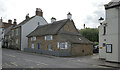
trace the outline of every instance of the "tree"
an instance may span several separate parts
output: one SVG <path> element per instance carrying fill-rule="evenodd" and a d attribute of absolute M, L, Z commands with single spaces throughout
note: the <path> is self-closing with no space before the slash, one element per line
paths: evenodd
<path fill-rule="evenodd" d="M 98 28 L 85 28 L 87 29 L 83 29 L 79 30 L 79 31 L 84 37 L 93 42 L 98 42 L 99 40 L 99 34 L 98 36 L 99 33 Z"/>

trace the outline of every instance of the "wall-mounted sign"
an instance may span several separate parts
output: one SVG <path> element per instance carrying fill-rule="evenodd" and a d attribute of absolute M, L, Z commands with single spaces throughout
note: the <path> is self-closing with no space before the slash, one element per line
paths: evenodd
<path fill-rule="evenodd" d="M 106 47 L 106 53 L 112 53 L 112 44 L 107 44 Z"/>

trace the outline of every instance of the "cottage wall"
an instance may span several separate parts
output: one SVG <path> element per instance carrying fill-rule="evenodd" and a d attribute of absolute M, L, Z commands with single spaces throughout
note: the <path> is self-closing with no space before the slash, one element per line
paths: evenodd
<path fill-rule="evenodd" d="M 70 51 L 70 48 L 66 49 L 61 49 L 57 47 L 57 42 L 62 42 L 60 41 L 65 42 L 64 40 L 60 40 L 62 41 L 58 40 L 59 38 L 59 36 L 57 35 L 53 35 L 53 40 L 45 40 L 45 36 L 38 37 L 37 36 L 36 41 L 31 41 L 31 37 L 28 38 L 28 48 L 32 48 L 32 44 L 34 44 L 34 49 L 38 49 L 38 43 L 40 43 L 40 50 L 48 50 L 48 45 L 51 44 L 52 46 L 52 50 L 55 51 Z M 68 46 L 69 46 L 69 45 L 68 44 Z"/>
<path fill-rule="evenodd" d="M 13 43 L 12 47 L 15 49 L 19 49 L 20 51 L 21 47 L 21 27 L 16 28 L 12 29 L 14 30 L 14 35 L 12 37 L 13 41 L 10 43 L 14 42 Z M 16 29 L 18 29 L 18 35 L 16 35 Z M 16 45 L 16 40 L 18 40 L 18 45 Z M 17 46 L 17 47 L 16 48 L 16 46 Z"/>
<path fill-rule="evenodd" d="M 93 45 L 91 44 L 72 44 L 71 52 L 72 56 L 87 55 L 92 55 L 93 53 Z"/>

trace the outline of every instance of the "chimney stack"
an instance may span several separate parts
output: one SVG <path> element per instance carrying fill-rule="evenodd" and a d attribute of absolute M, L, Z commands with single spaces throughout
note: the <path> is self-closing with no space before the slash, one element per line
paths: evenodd
<path fill-rule="evenodd" d="M 43 17 L 43 13 L 41 9 L 40 8 L 36 8 L 36 16 L 40 16 Z"/>
<path fill-rule="evenodd" d="M 16 19 L 14 19 L 13 25 L 17 25 Z"/>
<path fill-rule="evenodd" d="M 70 11 L 67 15 L 67 19 L 70 19 L 71 21 L 72 17 L 72 13 L 71 15 Z"/>
<path fill-rule="evenodd" d="M 29 12 L 26 16 L 26 20 L 29 19 Z"/>
<path fill-rule="evenodd" d="M 2 18 L 1 16 L 0 22 L 2 22 Z"/>
<path fill-rule="evenodd" d="M 10 24 L 12 24 L 12 20 L 9 19 L 8 22 Z"/>
<path fill-rule="evenodd" d="M 51 23 L 55 22 L 56 20 L 56 18 L 52 17 L 51 19 Z"/>

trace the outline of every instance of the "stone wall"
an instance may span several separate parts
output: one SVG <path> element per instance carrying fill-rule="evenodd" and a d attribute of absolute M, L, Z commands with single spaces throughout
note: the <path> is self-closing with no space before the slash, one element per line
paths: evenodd
<path fill-rule="evenodd" d="M 93 53 L 93 45 L 91 44 L 72 44 L 72 47 L 71 52 L 72 56 L 76 56 L 85 55 L 92 55 Z"/>

